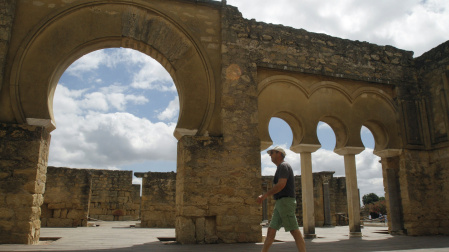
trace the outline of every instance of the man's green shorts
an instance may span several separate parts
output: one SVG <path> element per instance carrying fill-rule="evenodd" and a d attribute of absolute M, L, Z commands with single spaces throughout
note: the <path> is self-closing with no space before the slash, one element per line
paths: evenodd
<path fill-rule="evenodd" d="M 286 197 L 276 200 L 276 201 L 271 221 L 269 227 L 278 230 L 282 227 L 284 227 L 286 233 L 299 228 L 296 217 L 295 213 L 296 209 L 296 199 L 291 197 Z"/>

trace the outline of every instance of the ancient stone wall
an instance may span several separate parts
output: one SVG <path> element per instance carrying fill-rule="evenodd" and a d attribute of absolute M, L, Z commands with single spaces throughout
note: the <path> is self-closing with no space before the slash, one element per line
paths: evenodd
<path fill-rule="evenodd" d="M 44 196 L 44 202 L 42 206 L 41 222 L 43 227 L 86 227 L 87 225 L 89 210 L 89 203 L 90 199 L 92 182 L 90 171 L 91 170 L 62 168 L 58 167 L 47 167 L 47 177 L 46 190 Z"/>
<path fill-rule="evenodd" d="M 132 185 L 132 171 L 119 171 L 88 169 L 75 169 L 55 167 L 48 167 L 48 176 L 47 190 L 44 196 L 44 205 L 42 214 L 43 226 L 55 227 L 86 226 L 88 218 L 99 220 L 111 221 L 138 220 L 140 212 L 140 185 Z"/>
<path fill-rule="evenodd" d="M 404 223 L 405 232 L 410 235 L 430 235 L 443 234 L 448 235 L 449 225 L 447 214 L 449 207 L 449 186 L 447 182 L 449 179 L 449 167 L 448 163 L 449 159 L 449 148 L 442 148 L 434 151 L 404 150 L 400 158 L 400 164 L 399 179 L 401 186 L 401 193 Z M 432 194 L 428 193 L 431 190 Z"/>
<path fill-rule="evenodd" d="M 244 19 L 235 7 L 221 6 L 219 2 L 202 0 L 117 2 L 113 1 L 70 1 L 48 0 L 46 7 L 36 5 L 31 1 L 0 0 L 0 121 L 6 123 L 45 122 L 51 131 L 52 109 L 52 97 L 58 77 L 72 60 L 94 50 L 109 47 L 126 47 L 138 50 L 156 58 L 174 77 L 183 105 L 175 135 L 179 138 L 176 189 L 176 235 L 179 243 L 256 242 L 261 240 L 260 208 L 255 202 L 260 184 L 260 154 L 261 140 L 258 135 L 259 119 L 262 113 L 258 108 L 258 76 L 264 74 L 268 77 L 272 74 L 314 76 L 314 80 L 337 82 L 345 88 L 355 83 L 365 89 L 388 90 L 392 95 L 388 98 L 393 115 L 389 121 L 392 125 L 400 124 L 402 131 L 387 136 L 396 140 L 396 145 L 385 151 L 382 159 L 400 155 L 397 162 L 398 198 L 402 203 L 404 226 L 409 234 L 427 234 L 444 233 L 446 217 L 431 211 L 434 217 L 429 217 L 427 211 L 441 193 L 447 193 L 445 154 L 449 144 L 448 129 L 448 42 L 414 60 L 412 53 L 389 46 L 379 46 L 364 42 L 352 41 L 277 25 L 266 24 Z M 7 172 L 2 172 L 0 178 L 8 182 L 2 184 L 0 238 L 19 243 L 36 243 L 40 224 L 37 218 L 41 203 L 49 137 L 42 128 L 7 124 L 2 138 L 1 161 L 6 162 Z M 382 108 L 352 103 L 350 113 L 360 109 L 360 114 L 383 113 Z M 96 205 L 96 209 L 108 209 L 112 204 L 119 205 L 123 199 L 105 203 L 107 207 Z M 440 211 L 447 212 L 447 204 L 435 203 Z M 97 198 L 109 197 L 102 188 L 98 191 Z M 357 147 L 357 138 L 350 143 L 347 147 Z M 73 31 L 67 28 L 73 26 L 80 28 Z M 379 130 L 392 131 L 387 126 Z M 117 197 L 128 197 L 125 192 Z M 287 106 L 296 106 L 294 100 Z M 386 176 L 388 183 L 393 180 Z M 16 183 L 11 188 L 8 183 Z"/>
<path fill-rule="evenodd" d="M 13 244 L 36 244 L 39 240 L 41 223 L 40 222 L 41 206 L 43 202 L 43 194 L 45 189 L 48 155 L 50 140 L 50 134 L 42 127 L 23 125 L 0 124 L 0 221 L 0 244 L 12 243 Z"/>
<path fill-rule="evenodd" d="M 177 241 L 183 243 L 208 243 L 221 242 L 230 243 L 238 241 L 247 242 L 261 239 L 259 209 L 255 202 L 256 197 L 254 188 L 260 187 L 260 167 L 258 180 L 251 158 L 241 156 L 238 148 L 226 150 L 224 138 L 184 136 L 178 143 L 178 153 L 176 187 L 176 233 Z M 236 164 L 246 164 L 243 168 Z M 252 177 L 247 177 L 253 172 Z M 255 185 L 253 181 L 259 181 Z M 258 159 L 260 164 L 260 155 Z"/>
<path fill-rule="evenodd" d="M 325 226 L 325 208 L 323 187 L 326 176 L 329 184 L 329 199 L 330 209 L 331 225 L 335 226 L 340 225 L 348 225 L 347 220 L 341 216 L 347 216 L 348 211 L 346 195 L 346 186 L 344 177 L 333 177 L 333 172 L 321 172 L 317 173 L 313 173 L 314 185 L 314 206 L 315 226 L 320 227 Z M 295 176 L 296 198 L 297 202 L 296 214 L 299 225 L 303 225 L 302 204 L 301 176 Z M 267 203 L 263 205 L 264 210 L 267 214 L 267 220 L 270 220 L 273 212 L 275 201 L 271 197 L 267 199 Z M 262 190 L 265 192 L 273 187 L 272 186 L 273 176 L 263 176 Z"/>
<path fill-rule="evenodd" d="M 418 103 L 419 113 L 417 114 L 422 120 L 422 129 L 420 145 L 435 148 L 444 147 L 449 145 L 449 115 L 448 117 L 449 104 L 449 41 L 442 44 L 421 56 L 415 60 L 419 75 L 420 92 L 418 97 L 415 98 L 415 103 Z M 412 118 L 416 120 L 416 115 L 411 115 Z"/>
<path fill-rule="evenodd" d="M 135 189 L 132 184 L 132 171 L 93 170 L 90 170 L 92 182 L 91 193 L 92 195 L 90 201 L 89 214 L 89 218 L 107 221 L 121 221 L 138 220 L 140 209 L 140 201 L 134 201 Z M 140 193 L 140 187 L 139 189 L 139 195 Z"/>
<path fill-rule="evenodd" d="M 419 235 L 448 234 L 448 223 L 446 214 L 449 210 L 448 197 L 449 191 L 448 182 L 449 178 L 447 160 L 448 162 L 449 138 L 449 118 L 448 114 L 449 106 L 449 42 L 446 42 L 415 59 L 415 63 L 418 75 L 419 91 L 412 96 L 402 98 L 405 137 L 404 142 L 409 149 L 405 149 L 400 157 L 398 175 L 404 231 L 411 235 Z"/>
<path fill-rule="evenodd" d="M 348 225 L 348 206 L 346 196 L 346 181 L 345 177 L 338 177 L 332 179 L 332 183 L 330 183 L 331 193 L 333 190 L 333 198 L 331 195 L 331 199 L 335 198 L 335 200 L 331 200 L 331 211 L 335 208 L 335 215 L 332 214 L 332 223 L 335 223 L 335 225 Z"/>
<path fill-rule="evenodd" d="M 235 44 L 247 51 L 252 60 L 260 67 L 315 74 L 347 78 L 365 81 L 399 85 L 403 83 L 416 83 L 413 65 L 413 52 L 401 50 L 390 46 L 381 46 L 365 42 L 353 41 L 334 37 L 324 34 L 319 34 L 280 25 L 276 25 L 243 19 L 240 13 L 233 7 L 227 6 L 229 29 L 226 39 L 228 45 Z"/>
<path fill-rule="evenodd" d="M 225 211 L 222 218 L 216 218 L 222 230 L 220 230 L 225 242 L 256 242 L 261 241 L 262 231 L 260 225 L 260 209 L 255 200 L 260 193 L 254 188 L 260 188 L 261 179 L 260 168 L 260 141 L 257 128 L 258 123 L 257 100 L 258 95 L 256 81 L 257 67 L 250 59 L 248 51 L 233 43 L 230 39 L 234 34 L 230 29 L 233 25 L 234 17 L 229 15 L 226 6 L 222 11 L 222 37 L 221 92 L 220 113 L 222 121 L 222 148 L 216 155 L 218 159 L 214 160 L 215 165 L 211 170 L 218 176 L 213 179 L 219 184 L 213 192 L 224 196 L 225 204 L 218 201 L 211 203 L 218 209 L 225 205 Z"/>
<path fill-rule="evenodd" d="M 176 177 L 176 173 L 172 172 L 162 173 L 164 172 L 149 172 L 147 173 L 135 173 L 135 176 L 142 178 L 142 193 L 141 216 L 141 227 L 148 228 L 175 228 L 175 217 Z"/>

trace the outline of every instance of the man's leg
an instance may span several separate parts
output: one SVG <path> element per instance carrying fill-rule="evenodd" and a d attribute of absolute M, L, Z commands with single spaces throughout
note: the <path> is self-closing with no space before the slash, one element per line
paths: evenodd
<path fill-rule="evenodd" d="M 270 247 L 274 241 L 276 234 L 277 230 L 269 227 L 267 233 L 266 238 L 264 242 L 264 246 L 263 247 L 262 252 L 268 252 L 268 251 Z"/>
<path fill-rule="evenodd" d="M 296 230 L 291 230 L 290 232 L 294 238 L 295 240 L 295 242 L 299 252 L 306 252 L 306 249 L 305 242 L 299 229 L 294 229 Z"/>

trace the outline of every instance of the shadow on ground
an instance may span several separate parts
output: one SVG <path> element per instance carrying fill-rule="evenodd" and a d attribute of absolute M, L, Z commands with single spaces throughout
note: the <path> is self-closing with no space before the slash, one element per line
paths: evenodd
<path fill-rule="evenodd" d="M 327 242 L 320 242 L 320 238 L 306 241 L 307 252 L 338 251 L 362 252 L 385 251 L 405 251 L 409 250 L 438 251 L 449 251 L 449 236 L 429 236 L 421 237 L 399 236 L 389 236 L 388 238 L 380 240 L 367 240 L 363 238 L 354 238 L 343 240 Z M 207 251 L 235 251 L 260 251 L 263 245 L 259 243 L 223 244 L 191 245 L 182 245 L 175 243 L 151 242 L 144 244 L 131 246 L 131 247 L 112 249 L 73 250 L 69 251 L 99 252 L 97 251 L 123 252 L 128 251 Z M 288 242 L 277 242 L 273 244 L 271 251 L 295 251 L 295 243 L 290 241 Z M 43 251 L 36 247 L 36 251 Z M 50 251 L 46 249 L 45 251 Z"/>

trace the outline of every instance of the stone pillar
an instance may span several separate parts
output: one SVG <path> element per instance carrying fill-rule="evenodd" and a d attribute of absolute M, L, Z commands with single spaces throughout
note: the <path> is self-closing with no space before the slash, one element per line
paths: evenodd
<path fill-rule="evenodd" d="M 383 181 L 385 190 L 385 194 L 387 209 L 387 216 L 389 231 L 392 234 L 404 234 L 403 218 L 402 213 L 402 199 L 400 194 L 399 175 L 399 156 L 403 150 L 397 149 L 389 149 L 387 150 L 379 151 L 375 151 L 374 154 L 381 157 L 383 176 Z"/>
<path fill-rule="evenodd" d="M 358 154 L 364 150 L 364 147 L 344 147 L 339 149 L 335 150 L 336 153 L 344 156 L 345 170 L 346 182 L 347 196 L 349 221 L 350 237 L 361 237 L 362 235 L 361 231 L 360 212 L 360 199 L 358 189 L 357 181 L 356 164 L 355 155 Z"/>
<path fill-rule="evenodd" d="M 40 224 L 41 207 L 43 200 L 43 194 L 45 190 L 47 164 L 50 139 L 50 135 L 44 127 L 24 125 L 0 124 L 0 194 L 0 244 L 37 244 L 39 240 L 41 223 Z"/>
<path fill-rule="evenodd" d="M 260 166 L 256 166 L 255 162 L 260 162 L 260 152 L 256 149 L 253 157 L 240 157 L 241 149 L 231 150 L 225 150 L 222 137 L 183 136 L 178 143 L 178 152 L 176 186 L 176 240 L 181 244 L 206 243 L 213 243 L 260 242 L 262 237 L 262 230 L 260 225 L 262 213 L 261 207 L 257 204 L 256 199 L 260 192 L 261 185 Z"/>
<path fill-rule="evenodd" d="M 300 153 L 301 159 L 301 174 L 302 196 L 303 222 L 303 229 L 305 238 L 316 238 L 315 229 L 314 204 L 314 199 L 313 192 L 314 188 L 313 184 L 312 163 L 311 153 L 319 149 L 322 145 L 300 144 L 292 147 L 291 146 L 291 150 L 297 153 Z"/>
<path fill-rule="evenodd" d="M 326 227 L 332 226 L 331 212 L 330 197 L 330 190 L 329 186 L 330 178 L 328 177 L 324 177 L 323 186 L 323 193 L 324 213 L 324 226 L 328 226 Z"/>

